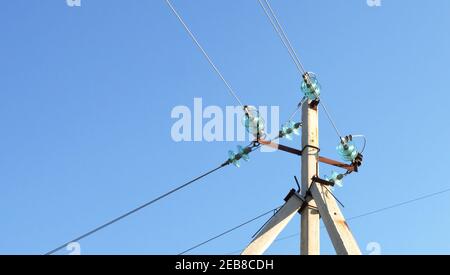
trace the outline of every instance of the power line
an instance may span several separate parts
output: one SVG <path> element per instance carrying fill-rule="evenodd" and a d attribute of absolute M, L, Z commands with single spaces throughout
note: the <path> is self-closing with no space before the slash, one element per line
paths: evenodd
<path fill-rule="evenodd" d="M 290 56 L 300 74 L 304 74 L 305 70 L 304 70 L 303 66 L 299 60 L 297 55 L 285 33 L 278 20 L 275 14 L 267 1 L 265 6 L 261 0 L 258 0 L 265 13 L 273 27 L 277 33 L 286 49 L 287 49 Z"/>
<path fill-rule="evenodd" d="M 361 214 L 359 215 L 353 216 L 347 219 L 347 221 L 362 218 L 371 215 L 375 214 L 395 208 L 396 208 L 409 204 L 422 200 L 426 199 L 445 193 L 450 192 L 450 188 L 447 188 L 447 189 L 417 197 L 409 200 L 394 204 Z M 273 242 L 278 242 L 284 240 L 299 236 L 300 234 L 301 233 L 296 233 L 284 237 L 278 238 Z M 237 253 L 243 250 L 244 249 L 239 249 L 241 250 L 236 250 L 232 252 L 226 253 L 226 255 L 229 255 Z M 323 225 L 322 228 L 324 227 Z"/>
<path fill-rule="evenodd" d="M 440 191 L 428 194 L 409 200 L 395 204 L 378 209 L 368 212 L 355 216 L 351 217 L 346 220 L 352 220 L 364 217 L 381 212 L 395 208 L 418 201 L 426 199 L 445 193 L 450 192 L 450 188 Z"/>
<path fill-rule="evenodd" d="M 303 105 L 307 100 L 307 97 L 303 97 L 301 101 L 300 101 L 296 107 L 296 108 L 289 117 L 288 121 L 292 120 L 297 113 L 299 112 Z"/>
<path fill-rule="evenodd" d="M 302 69 L 300 65 L 297 61 L 290 48 L 284 38 L 282 34 L 271 15 L 270 15 L 268 10 L 261 0 L 258 0 L 265 13 L 273 27 L 277 33 L 283 44 L 288 51 L 288 52 L 298 71 L 302 74 Z"/>
<path fill-rule="evenodd" d="M 191 31 L 185 22 L 169 0 L 166 0 L 167 3 L 180 22 L 184 27 L 187 32 L 206 58 L 215 71 L 227 87 L 230 93 L 238 103 L 239 105 L 243 107 L 243 105 L 241 101 L 234 91 L 231 86 L 226 80 L 220 71 L 217 67 L 204 49 Z"/>
<path fill-rule="evenodd" d="M 229 233 L 230 233 L 246 225 L 263 217 L 279 209 L 279 207 L 277 207 L 261 214 L 247 221 L 221 233 L 215 236 L 188 249 L 187 249 L 177 255 L 182 255 L 197 248 L 206 244 Z"/>
<path fill-rule="evenodd" d="M 182 185 L 156 198 L 116 218 L 115 218 L 108 222 L 84 234 L 79 236 L 72 240 L 63 244 L 52 250 L 46 253 L 46 255 L 50 255 L 65 247 L 70 243 L 79 241 L 117 222 L 138 211 L 160 200 L 181 189 L 186 187 L 191 184 L 205 177 L 222 168 L 230 164 L 229 160 L 218 167 L 211 170 Z"/>
<path fill-rule="evenodd" d="M 321 106 L 322 106 L 325 111 L 326 115 L 328 119 L 332 125 L 336 133 L 340 140 L 341 138 L 342 140 L 342 137 L 335 123 L 327 109 L 322 100 L 319 101 L 321 102 L 319 102 Z"/>
<path fill-rule="evenodd" d="M 294 55 L 294 56 L 301 68 L 302 72 L 303 73 L 307 72 L 306 71 L 299 58 L 288 37 L 282 26 L 279 21 L 277 17 L 268 0 L 265 0 L 266 3 L 274 19 L 287 43 L 287 44 L 291 50 Z"/>

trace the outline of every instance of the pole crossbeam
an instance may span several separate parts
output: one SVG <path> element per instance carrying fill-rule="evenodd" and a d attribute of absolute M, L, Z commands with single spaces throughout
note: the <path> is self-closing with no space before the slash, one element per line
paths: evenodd
<path fill-rule="evenodd" d="M 275 149 L 293 154 L 295 155 L 302 156 L 303 151 L 298 149 L 287 146 L 273 142 L 274 141 L 268 141 L 263 139 L 259 139 L 258 142 L 263 145 L 268 146 Z M 356 170 L 354 165 L 345 163 L 338 161 L 325 157 L 319 155 L 318 160 L 320 162 L 326 164 L 344 169 L 348 171 L 348 172 L 352 172 Z"/>

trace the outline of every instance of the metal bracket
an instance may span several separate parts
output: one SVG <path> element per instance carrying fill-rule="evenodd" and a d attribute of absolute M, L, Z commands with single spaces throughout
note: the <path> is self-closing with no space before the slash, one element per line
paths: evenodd
<path fill-rule="evenodd" d="M 299 215 L 300 213 L 300 216 L 303 211 L 305 207 L 314 207 L 312 206 L 307 203 L 309 197 L 310 198 L 312 199 L 312 194 L 310 190 L 307 190 L 305 194 L 305 199 L 304 203 L 305 202 L 298 211 Z M 316 208 L 315 206 L 314 208 Z"/>
<path fill-rule="evenodd" d="M 313 176 L 311 180 L 313 181 L 311 182 L 315 182 L 325 185 L 329 186 L 333 186 L 336 184 L 333 182 L 331 182 L 320 178 L 316 176 Z"/>
<path fill-rule="evenodd" d="M 310 108 L 316 110 L 319 103 L 320 103 L 320 99 L 316 99 L 312 101 L 309 105 Z"/>
<path fill-rule="evenodd" d="M 291 189 L 290 191 L 284 199 L 284 201 L 288 202 L 287 201 L 293 196 L 296 196 L 297 197 L 304 202 L 306 201 L 306 198 L 305 198 L 298 193 L 295 189 Z"/>
<path fill-rule="evenodd" d="M 311 148 L 317 150 L 317 153 L 319 153 L 321 149 L 318 147 L 311 145 L 305 145 L 302 149 L 301 151 L 303 152 L 306 148 Z"/>
<path fill-rule="evenodd" d="M 355 165 L 355 163 L 349 164 L 344 163 L 334 160 L 321 156 L 319 156 L 318 159 L 319 162 L 338 167 L 346 170 L 350 173 L 353 172 L 357 172 L 358 169 L 357 169 L 359 165 Z M 300 150 L 286 146 L 281 144 L 277 144 L 271 141 L 268 141 L 261 139 L 259 141 L 260 144 L 267 146 L 286 152 L 299 156 L 303 155 L 302 154 L 302 150 Z M 316 149 L 320 152 L 320 148 L 314 146 L 306 145 L 303 149 L 310 147 Z"/>
<path fill-rule="evenodd" d="M 360 153 L 359 152 L 352 164 L 354 168 L 354 171 L 357 172 L 358 172 L 358 167 L 361 166 L 363 159 L 363 155 Z"/>
<path fill-rule="evenodd" d="M 312 177 L 312 183 L 316 182 L 326 186 L 332 186 L 332 187 L 336 184 L 333 182 L 327 181 L 316 176 Z M 330 193 L 339 204 L 343 207 L 345 207 L 343 203 L 329 190 L 328 190 Z"/>

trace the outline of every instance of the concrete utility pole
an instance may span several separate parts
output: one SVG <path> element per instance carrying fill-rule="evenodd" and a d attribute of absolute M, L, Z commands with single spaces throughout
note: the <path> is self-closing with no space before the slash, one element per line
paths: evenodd
<path fill-rule="evenodd" d="M 303 104 L 302 109 L 302 144 L 301 169 L 301 195 L 305 198 L 307 203 L 305 207 L 303 207 L 301 214 L 301 234 L 300 251 L 302 255 L 316 255 L 320 254 L 320 216 L 315 201 L 309 192 L 313 176 L 319 176 L 318 154 L 319 142 L 318 117 L 318 104 L 312 105 L 310 100 L 307 104 Z"/>
<path fill-rule="evenodd" d="M 301 156 L 301 190 L 291 190 L 285 199 L 285 203 L 270 219 L 242 253 L 242 255 L 259 255 L 264 253 L 297 212 L 301 213 L 301 228 L 300 251 L 301 255 L 320 255 L 320 218 L 322 218 L 337 255 L 360 255 L 361 251 L 348 226 L 342 213 L 339 208 L 330 188 L 333 183 L 319 178 L 319 162 L 345 169 L 349 172 L 356 170 L 355 166 L 343 163 L 319 156 L 318 100 L 308 100 L 302 107 L 302 151 L 279 144 L 278 150 Z M 275 147 L 274 143 L 261 140 L 261 144 L 268 146 Z"/>

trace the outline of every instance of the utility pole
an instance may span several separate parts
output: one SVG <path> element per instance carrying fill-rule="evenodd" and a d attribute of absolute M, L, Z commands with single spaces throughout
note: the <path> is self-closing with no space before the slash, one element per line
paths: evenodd
<path fill-rule="evenodd" d="M 319 177 L 319 167 L 318 163 L 319 145 L 318 114 L 318 105 L 309 100 L 302 105 L 302 144 L 301 167 L 301 195 L 305 198 L 306 204 L 302 209 L 301 214 L 301 232 L 300 249 L 301 255 L 316 255 L 320 254 L 320 216 L 314 199 L 309 191 L 312 183 L 311 179 L 315 176 Z"/>

